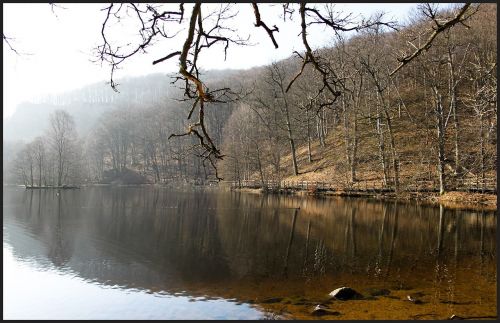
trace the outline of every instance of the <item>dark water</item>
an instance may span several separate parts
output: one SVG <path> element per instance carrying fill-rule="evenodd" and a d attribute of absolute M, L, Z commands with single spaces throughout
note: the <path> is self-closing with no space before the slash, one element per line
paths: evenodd
<path fill-rule="evenodd" d="M 404 302 L 405 293 L 420 291 L 425 304 L 417 310 L 425 309 L 434 318 L 458 312 L 477 315 L 496 315 L 496 217 L 493 212 L 455 210 L 399 202 L 383 202 L 360 199 L 317 199 L 305 197 L 267 196 L 211 190 L 186 191 L 152 187 L 134 188 L 87 187 L 79 190 L 31 190 L 3 188 L 4 318 L 46 318 L 171 319 L 175 318 L 240 319 L 270 318 L 275 313 L 307 318 L 309 305 L 290 301 L 276 305 L 269 298 L 303 297 L 316 299 L 345 284 L 364 291 L 371 287 L 390 289 L 398 298 L 379 300 L 395 302 L 385 308 L 385 317 L 405 317 L 409 302 Z M 376 300 L 371 300 L 358 318 L 378 318 Z M 342 305 L 343 318 L 349 318 L 354 310 Z"/>

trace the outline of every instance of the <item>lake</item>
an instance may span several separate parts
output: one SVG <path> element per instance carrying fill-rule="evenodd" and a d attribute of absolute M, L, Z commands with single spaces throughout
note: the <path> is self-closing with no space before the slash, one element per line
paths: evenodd
<path fill-rule="evenodd" d="M 275 318 L 324 319 L 445 319 L 451 316 L 478 317 L 497 315 L 496 216 L 492 211 L 450 209 L 418 203 L 335 197 L 325 198 L 251 194 L 212 189 L 177 189 L 157 187 L 118 187 L 96 186 L 73 190 L 29 190 L 3 187 L 3 293 L 4 319 L 271 319 Z M 341 286 L 352 287 L 366 297 L 362 300 L 328 301 L 328 293 Z M 335 312 L 324 316 L 312 316 L 311 309 L 320 302 Z"/>

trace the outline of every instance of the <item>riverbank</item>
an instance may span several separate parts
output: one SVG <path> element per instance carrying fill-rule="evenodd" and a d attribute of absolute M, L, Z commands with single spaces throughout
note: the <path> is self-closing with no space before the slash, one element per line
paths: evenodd
<path fill-rule="evenodd" d="M 254 194 L 289 194 L 307 196 L 330 197 L 334 196 L 375 198 L 376 199 L 385 200 L 418 201 L 431 204 L 442 205 L 448 208 L 484 210 L 493 211 L 497 209 L 497 195 L 481 193 L 452 191 L 446 193 L 440 196 L 438 192 L 404 192 L 397 194 L 393 192 L 371 192 L 349 191 L 339 190 L 335 191 L 331 190 L 267 190 L 260 188 L 253 188 L 243 187 L 241 188 L 233 188 L 235 191 Z"/>

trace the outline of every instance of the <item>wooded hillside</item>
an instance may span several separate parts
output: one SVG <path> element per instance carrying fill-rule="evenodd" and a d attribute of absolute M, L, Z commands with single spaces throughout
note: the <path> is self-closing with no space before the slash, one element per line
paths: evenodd
<path fill-rule="evenodd" d="M 443 191 L 451 189 L 466 177 L 484 181 L 496 175 L 497 113 L 496 101 L 497 51 L 496 4 L 481 4 L 477 12 L 464 23 L 455 25 L 439 35 L 428 49 L 392 75 L 402 51 L 408 50 L 408 41 L 421 45 L 433 30 L 428 17 L 416 15 L 399 33 L 380 26 L 366 29 L 349 38 L 334 37 L 332 47 L 318 50 L 321 67 L 337 77 L 338 98 L 324 90 L 324 82 L 311 64 L 305 66 L 300 77 L 295 78 L 303 63 L 300 53 L 270 65 L 248 70 L 207 72 L 208 88 L 225 88 L 205 109 L 207 130 L 224 157 L 214 166 L 195 136 L 170 136 L 184 134 L 188 125 L 186 118 L 193 103 L 183 100 L 179 89 L 152 84 L 148 78 L 133 79 L 148 87 L 133 86 L 117 94 L 84 95 L 84 90 L 72 96 L 85 109 L 95 103 L 110 105 L 84 135 L 73 140 L 78 155 L 67 153 L 72 156 L 59 176 L 73 182 L 104 182 L 163 183 L 181 180 L 205 180 L 214 178 L 215 173 L 226 180 L 271 180 L 298 179 L 342 182 L 346 185 L 359 181 L 378 181 L 397 190 L 418 179 L 435 180 Z M 56 140 L 50 134 L 53 124 L 48 123 L 48 132 L 20 150 L 10 167 L 10 181 L 35 185 L 57 182 Z M 64 109 L 68 102 L 63 100 L 57 104 Z"/>

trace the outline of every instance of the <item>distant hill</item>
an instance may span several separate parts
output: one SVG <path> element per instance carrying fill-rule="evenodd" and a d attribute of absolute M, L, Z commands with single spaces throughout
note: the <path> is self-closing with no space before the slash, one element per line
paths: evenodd
<path fill-rule="evenodd" d="M 16 111 L 13 116 L 4 122 L 4 140 L 9 141 L 14 141 L 18 140 L 29 141 L 38 136 L 43 134 L 49 127 L 49 115 L 57 109 L 65 110 L 74 117 L 78 133 L 83 134 L 87 133 L 100 115 L 105 111 L 109 110 L 114 106 L 111 104 L 74 103 L 64 105 L 24 103 L 17 107 Z"/>
<path fill-rule="evenodd" d="M 172 85 L 172 76 L 158 73 L 143 76 L 126 78 L 117 80 L 119 93 L 114 91 L 104 82 L 95 83 L 55 96 L 48 96 L 40 102 L 25 102 L 17 106 L 15 113 L 9 118 L 4 120 L 3 129 L 4 141 L 29 141 L 42 134 L 49 127 L 49 115 L 57 109 L 65 110 L 74 118 L 78 134 L 82 136 L 86 135 L 103 113 L 118 107 L 129 107 L 142 108 L 158 102 L 163 102 L 183 96 L 179 88 L 181 84 Z M 242 73 L 238 70 L 215 70 L 202 72 L 204 81 L 219 82 Z"/>

